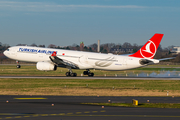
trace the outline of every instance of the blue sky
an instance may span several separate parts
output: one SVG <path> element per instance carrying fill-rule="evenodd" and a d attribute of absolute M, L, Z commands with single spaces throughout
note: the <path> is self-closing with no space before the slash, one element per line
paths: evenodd
<path fill-rule="evenodd" d="M 146 41 L 152 37 L 154 33 L 163 33 L 164 35 L 163 39 L 161 43 L 162 47 L 172 46 L 170 45 L 180 46 L 180 0 L 0 0 L 0 42 L 8 44 L 12 46 L 21 43 L 27 44 L 29 45 L 33 43 L 46 45 L 53 44 L 61 46 L 65 46 L 75 44 L 79 44 L 82 40 L 86 46 L 97 42 L 98 38 L 101 40 L 101 44 L 106 43 L 121 43 L 128 42 L 134 44 L 143 45 Z"/>

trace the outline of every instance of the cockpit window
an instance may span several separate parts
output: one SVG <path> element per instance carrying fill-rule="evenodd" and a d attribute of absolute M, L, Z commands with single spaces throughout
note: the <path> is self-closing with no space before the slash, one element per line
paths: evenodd
<path fill-rule="evenodd" d="M 9 51 L 9 49 L 6 50 Z"/>

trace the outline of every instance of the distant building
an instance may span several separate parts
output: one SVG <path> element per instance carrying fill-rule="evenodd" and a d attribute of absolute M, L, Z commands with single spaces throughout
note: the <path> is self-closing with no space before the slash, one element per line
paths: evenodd
<path fill-rule="evenodd" d="M 170 52 L 174 53 L 178 53 L 176 54 L 180 53 L 180 47 L 173 47 L 170 51 Z"/>
<path fill-rule="evenodd" d="M 82 51 L 84 48 L 84 43 L 82 41 L 80 44 L 80 50 Z"/>

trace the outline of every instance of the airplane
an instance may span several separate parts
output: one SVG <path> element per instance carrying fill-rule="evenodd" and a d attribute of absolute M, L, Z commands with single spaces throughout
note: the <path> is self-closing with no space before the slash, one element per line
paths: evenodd
<path fill-rule="evenodd" d="M 153 59 L 164 34 L 162 34 L 156 33 L 152 38 L 148 40 L 148 42 L 135 53 L 134 54 L 126 55 L 119 55 L 99 53 L 93 52 L 89 52 L 77 51 L 60 49 L 44 48 L 39 47 L 23 46 L 17 46 L 11 47 L 4 51 L 4 55 L 11 59 L 13 59 L 17 61 L 34 62 L 36 63 L 36 67 L 38 70 L 45 71 L 53 71 L 57 70 L 57 67 L 63 67 L 67 68 L 70 72 L 66 72 L 66 76 L 76 77 L 78 75 L 75 73 L 73 73 L 72 69 L 78 69 L 87 70 L 83 72 L 84 75 L 88 75 L 89 77 L 93 77 L 94 73 L 89 70 L 94 69 L 112 71 L 116 71 L 132 69 L 142 67 L 153 64 L 157 64 L 162 60 L 174 59 L 173 58 L 155 59 Z M 20 64 L 16 66 L 20 68 Z"/>

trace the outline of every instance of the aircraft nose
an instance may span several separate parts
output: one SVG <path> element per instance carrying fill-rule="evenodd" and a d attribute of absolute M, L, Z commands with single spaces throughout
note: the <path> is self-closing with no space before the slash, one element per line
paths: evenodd
<path fill-rule="evenodd" d="M 6 57 L 7 55 L 7 51 L 4 51 L 3 53 Z"/>

